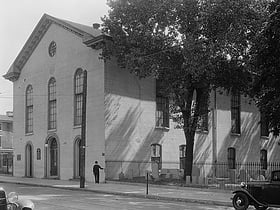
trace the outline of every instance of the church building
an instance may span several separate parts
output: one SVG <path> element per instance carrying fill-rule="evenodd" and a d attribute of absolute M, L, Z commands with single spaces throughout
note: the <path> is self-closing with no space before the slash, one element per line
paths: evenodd
<path fill-rule="evenodd" d="M 85 181 L 93 181 L 92 166 L 96 160 L 104 169 L 101 173 L 101 183 L 106 179 L 116 179 L 121 175 L 128 178 L 143 176 L 147 170 L 151 170 L 151 162 L 156 161 L 160 164 L 160 169 L 179 169 L 183 167 L 184 153 L 186 146 L 184 132 L 180 129 L 175 129 L 176 125 L 169 116 L 168 98 L 157 95 L 156 79 L 152 78 L 139 79 L 128 70 L 120 68 L 114 58 L 105 61 L 100 59 L 101 47 L 111 37 L 102 33 L 98 24 L 88 26 L 60 19 L 44 14 L 4 77 L 13 82 L 13 114 L 14 176 L 23 177 L 50 178 L 66 180 L 79 178 L 80 170 L 82 107 L 84 70 L 87 72 L 86 138 L 85 155 Z M 240 162 L 265 160 L 270 161 L 280 161 L 279 145 L 274 137 L 270 136 L 267 127 L 255 105 L 246 97 L 218 91 L 212 91 L 210 95 L 210 103 L 208 109 L 208 114 L 201 119 L 195 137 L 194 159 L 196 163 L 212 163 L 233 161 Z"/>

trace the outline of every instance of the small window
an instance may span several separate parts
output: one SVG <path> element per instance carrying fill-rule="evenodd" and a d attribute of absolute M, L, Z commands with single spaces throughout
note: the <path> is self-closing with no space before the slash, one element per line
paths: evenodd
<path fill-rule="evenodd" d="M 2 136 L 0 136 L 0 148 L 2 148 Z"/>
<path fill-rule="evenodd" d="M 49 45 L 48 52 L 50 57 L 53 57 L 56 53 L 56 49 L 57 45 L 56 47 L 56 42 L 52 41 Z"/>
<path fill-rule="evenodd" d="M 0 122 L 0 132 L 2 129 L 2 124 Z"/>
<path fill-rule="evenodd" d="M 235 169 L 236 167 L 236 152 L 235 148 L 231 147 L 229 148 L 228 149 L 228 165 L 229 169 Z"/>
<path fill-rule="evenodd" d="M 151 147 L 151 161 L 153 162 L 157 162 L 159 165 L 159 169 L 161 169 L 162 161 L 161 156 L 162 152 L 162 148 L 160 144 L 152 144 Z"/>
<path fill-rule="evenodd" d="M 185 157 L 186 153 L 186 145 L 180 145 L 179 148 L 179 154 L 180 158 L 179 156 L 180 160 L 180 169 L 185 169 L 185 159 L 186 155 Z"/>
<path fill-rule="evenodd" d="M 41 149 L 39 147 L 37 150 L 37 160 L 41 160 Z"/>
<path fill-rule="evenodd" d="M 19 153 L 17 156 L 17 161 L 21 161 L 21 155 Z"/>
<path fill-rule="evenodd" d="M 240 121 L 241 109 L 240 98 L 240 94 L 238 93 L 233 93 L 231 99 L 231 133 L 236 134 L 240 134 Z"/>
<path fill-rule="evenodd" d="M 267 168 L 267 150 L 263 149 L 260 151 L 260 157 L 261 169 L 262 169 L 266 170 Z"/>

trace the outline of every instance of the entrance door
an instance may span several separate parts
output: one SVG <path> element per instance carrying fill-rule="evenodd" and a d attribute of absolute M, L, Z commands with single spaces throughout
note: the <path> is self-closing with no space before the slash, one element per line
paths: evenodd
<path fill-rule="evenodd" d="M 50 176 L 58 176 L 58 155 L 57 142 L 55 138 L 54 137 L 51 141 L 50 146 Z"/>
<path fill-rule="evenodd" d="M 32 169 L 33 169 L 32 162 L 33 164 L 32 155 L 32 146 L 29 144 L 27 144 L 26 147 L 26 152 L 25 157 L 26 157 L 25 161 L 26 171 L 26 175 L 27 177 L 31 177 L 33 176 Z"/>

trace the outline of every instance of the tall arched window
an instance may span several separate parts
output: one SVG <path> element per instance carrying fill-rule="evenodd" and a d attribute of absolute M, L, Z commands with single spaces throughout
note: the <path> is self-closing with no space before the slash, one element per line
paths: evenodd
<path fill-rule="evenodd" d="M 25 116 L 26 114 L 25 123 L 25 132 L 28 133 L 32 133 L 33 131 L 33 89 L 31 85 L 29 85 L 26 90 L 26 111 Z"/>
<path fill-rule="evenodd" d="M 83 89 L 83 73 L 82 69 L 77 69 L 76 73 L 75 71 L 74 82 L 74 125 L 81 125 L 82 119 L 82 107 Z"/>
<path fill-rule="evenodd" d="M 52 78 L 49 80 L 48 87 L 48 128 L 49 130 L 54 129 L 56 129 L 56 114 L 57 116 L 56 109 L 56 82 L 54 78 Z"/>

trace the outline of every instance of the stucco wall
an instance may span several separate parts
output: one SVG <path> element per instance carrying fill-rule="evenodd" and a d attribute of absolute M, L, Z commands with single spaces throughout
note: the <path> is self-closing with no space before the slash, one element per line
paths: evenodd
<path fill-rule="evenodd" d="M 34 177 L 44 177 L 45 154 L 45 150 L 44 146 L 48 136 L 55 134 L 58 138 L 60 149 L 60 179 L 67 179 L 73 178 L 73 150 L 74 140 L 76 136 L 80 135 L 80 127 L 73 127 L 73 121 L 74 111 L 73 104 L 74 100 L 73 95 L 74 87 L 73 89 L 74 74 L 77 69 L 81 68 L 88 71 L 88 88 L 87 113 L 87 129 L 86 168 L 86 179 L 92 181 L 92 171 L 91 167 L 95 160 L 99 160 L 101 165 L 105 163 L 104 156 L 101 154 L 104 153 L 104 131 L 103 96 L 104 81 L 103 77 L 104 71 L 103 61 L 99 60 L 98 56 L 100 52 L 87 47 L 82 44 L 82 39 L 74 34 L 54 24 L 52 24 L 42 39 L 25 65 L 18 80 L 14 84 L 14 127 L 15 157 L 20 154 L 22 158 L 18 162 L 15 158 L 15 176 L 23 176 L 25 173 L 25 146 L 27 142 L 31 142 L 33 146 L 34 156 Z M 54 132 L 47 131 L 47 92 L 48 82 L 51 77 L 56 78 L 57 114 L 57 128 Z M 33 88 L 33 135 L 25 135 L 25 90 L 30 83 Z M 57 45 L 57 51 L 54 57 L 48 56 L 48 48 L 51 41 L 55 41 Z M 35 154 L 38 147 L 42 152 L 42 160 L 37 160 Z M 101 180 L 104 180 L 104 174 L 102 174 Z"/>
<path fill-rule="evenodd" d="M 241 163 L 250 162 L 260 162 L 260 149 L 266 149 L 268 153 L 268 161 L 272 162 L 280 160 L 280 154 L 277 150 L 277 148 L 279 152 L 279 147 L 275 138 L 271 135 L 268 137 L 261 137 L 260 130 L 260 114 L 257 108 L 254 103 L 250 98 L 242 96 L 241 99 L 241 135 L 236 135 L 231 133 L 231 118 L 230 105 L 231 96 L 225 92 L 222 94 L 217 93 L 217 114 L 218 118 L 217 123 L 217 151 L 218 161 L 223 162 L 227 162 L 227 149 L 230 147 L 234 147 L 236 150 L 236 161 Z"/>
<path fill-rule="evenodd" d="M 145 170 L 151 170 L 151 164 L 146 162 L 151 161 L 151 144 L 158 143 L 162 146 L 162 168 L 179 168 L 179 146 L 186 143 L 182 129 L 175 129 L 175 123 L 170 120 L 170 129 L 155 128 L 156 96 L 155 79 L 151 78 L 147 78 L 139 80 L 135 75 L 131 74 L 128 70 L 119 68 L 115 60 L 113 59 L 106 62 L 105 69 L 105 126 L 106 156 L 107 166 L 106 175 L 110 178 L 118 178 L 119 173 L 123 172 L 125 176 L 130 178 L 133 176 L 141 176 L 145 175 Z M 195 147 L 196 151 L 194 155 L 195 162 L 208 161 L 212 161 L 212 142 L 211 127 L 210 125 L 209 131 L 205 133 L 198 132 L 196 136 Z M 209 113 L 209 126 L 211 123 L 211 113 Z"/>

